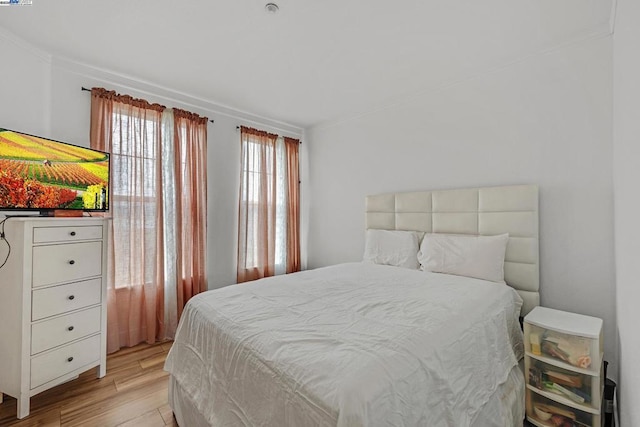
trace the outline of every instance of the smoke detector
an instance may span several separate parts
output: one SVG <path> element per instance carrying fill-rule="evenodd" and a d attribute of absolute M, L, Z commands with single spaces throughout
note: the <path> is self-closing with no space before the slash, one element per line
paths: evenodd
<path fill-rule="evenodd" d="M 279 10 L 279 8 L 277 4 L 273 3 L 267 3 L 265 6 L 265 11 L 268 13 L 272 14 L 276 14 Z"/>

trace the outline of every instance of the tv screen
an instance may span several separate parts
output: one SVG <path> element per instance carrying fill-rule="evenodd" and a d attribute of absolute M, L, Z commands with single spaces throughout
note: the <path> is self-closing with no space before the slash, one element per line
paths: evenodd
<path fill-rule="evenodd" d="M 0 210 L 42 210 L 63 209 L 93 211 L 108 211 L 109 195 L 109 154 L 103 152 L 10 130 L 0 128 Z"/>

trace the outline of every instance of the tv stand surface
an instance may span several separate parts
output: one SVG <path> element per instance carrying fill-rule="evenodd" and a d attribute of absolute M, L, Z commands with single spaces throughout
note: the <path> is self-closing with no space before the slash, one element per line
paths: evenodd
<path fill-rule="evenodd" d="M 75 218 L 86 217 L 91 217 L 90 213 L 87 216 L 83 210 L 74 210 L 59 209 L 55 210 L 47 210 L 33 211 L 28 213 L 16 214 L 6 214 L 5 217 L 8 218 L 36 218 L 43 217 L 47 218 L 60 217 L 71 217 Z"/>

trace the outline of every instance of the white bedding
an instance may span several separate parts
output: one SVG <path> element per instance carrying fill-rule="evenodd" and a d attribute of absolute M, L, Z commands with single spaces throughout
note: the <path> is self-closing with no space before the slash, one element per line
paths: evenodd
<path fill-rule="evenodd" d="M 261 280 L 204 293 L 192 298 L 183 313 L 174 344 L 164 365 L 210 425 L 313 426 L 466 426 L 474 424 L 481 410 L 522 357 L 523 348 L 518 316 L 522 302 L 516 291 L 506 285 L 468 278 L 365 263 L 353 263 Z M 496 413 L 496 425 L 504 425 L 501 414 Z"/>

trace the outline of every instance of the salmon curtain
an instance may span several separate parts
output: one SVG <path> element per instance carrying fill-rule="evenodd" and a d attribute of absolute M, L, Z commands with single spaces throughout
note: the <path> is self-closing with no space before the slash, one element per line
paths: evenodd
<path fill-rule="evenodd" d="M 185 114 L 178 112 L 179 123 L 174 123 L 176 112 L 168 112 L 165 107 L 100 88 L 92 88 L 90 147 L 111 153 L 110 198 L 110 213 L 107 318 L 107 348 L 110 353 L 124 347 L 173 337 L 182 306 L 194 294 L 206 289 L 204 268 L 206 225 L 206 205 L 206 171 L 202 163 L 206 161 L 206 130 L 191 131 L 191 124 L 183 121 Z M 198 190 L 199 201 L 193 202 L 192 182 L 204 183 L 204 195 Z M 193 158 L 197 158 L 196 165 L 192 165 Z M 190 259 L 196 253 L 196 262 Z M 195 212 L 187 211 L 194 206 Z M 185 118 L 189 123 L 194 118 Z"/>
<path fill-rule="evenodd" d="M 239 212 L 237 282 L 240 283 L 264 277 L 275 275 L 276 223 L 276 193 L 277 189 L 276 174 L 276 147 L 277 135 L 242 126 L 241 131 L 241 178 Z"/>
<path fill-rule="evenodd" d="M 299 148 L 300 140 L 284 136 L 285 154 L 287 166 L 286 183 L 287 193 L 286 197 L 287 205 L 286 232 L 286 273 L 290 273 L 300 271 L 301 267 L 300 236 L 300 185 L 299 162 Z"/>
<path fill-rule="evenodd" d="M 205 264 L 206 260 L 206 248 L 207 158 L 206 154 L 207 130 L 208 119 L 183 110 L 174 109 L 174 150 L 176 154 L 174 159 L 176 174 L 177 203 L 178 207 L 176 218 L 177 253 L 176 262 L 179 281 L 177 291 L 178 319 L 184 306 L 191 297 L 199 293 L 207 290 L 207 285 Z"/>

